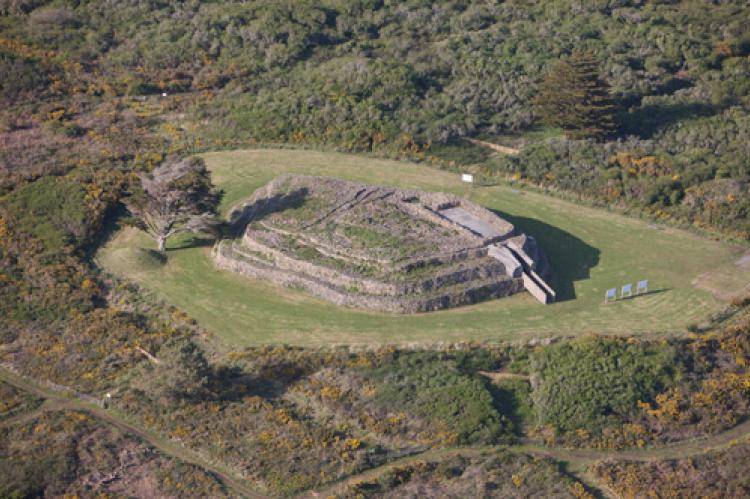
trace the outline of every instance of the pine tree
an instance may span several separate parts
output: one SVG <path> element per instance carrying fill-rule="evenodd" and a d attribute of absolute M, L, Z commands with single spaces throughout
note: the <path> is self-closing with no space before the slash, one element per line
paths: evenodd
<path fill-rule="evenodd" d="M 548 126 L 559 127 L 563 129 L 568 137 L 574 139 L 594 138 L 599 139 L 606 138 L 616 130 L 615 115 L 616 108 L 610 93 L 609 85 L 601 79 L 598 68 L 599 63 L 593 53 L 588 51 L 574 51 L 569 58 L 558 61 L 551 69 L 542 82 L 536 104 L 543 120 Z"/>

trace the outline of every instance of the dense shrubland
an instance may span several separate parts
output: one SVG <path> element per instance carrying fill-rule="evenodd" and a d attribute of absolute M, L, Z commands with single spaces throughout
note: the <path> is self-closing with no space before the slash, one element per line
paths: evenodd
<path fill-rule="evenodd" d="M 745 497 L 750 493 L 750 478 L 747 473 L 747 464 L 750 459 L 750 444 L 746 441 L 733 442 L 727 449 L 714 450 L 688 458 L 647 462 L 607 461 L 594 465 L 592 472 L 612 490 L 624 497 L 654 496 L 659 497 L 678 497 L 687 496 L 712 498 Z"/>
<path fill-rule="evenodd" d="M 495 454 L 472 456 L 457 455 L 439 459 L 418 461 L 412 464 L 400 465 L 387 469 L 373 479 L 363 480 L 344 488 L 337 496 L 345 498 L 367 498 L 390 497 L 415 498 L 428 496 L 437 497 L 574 497 L 583 499 L 592 497 L 583 485 L 563 473 L 554 461 L 547 459 L 537 459 L 524 454 L 501 451 Z"/>
<path fill-rule="evenodd" d="M 651 341 L 599 338 L 562 343 L 530 354 L 531 363 L 526 368 L 531 375 L 533 409 L 526 417 L 530 434 L 548 443 L 603 448 L 637 446 L 684 439 L 717 432 L 732 427 L 746 417 L 750 400 L 750 370 L 746 369 L 750 361 L 750 316 L 746 312 L 720 328 L 682 340 Z"/>
<path fill-rule="evenodd" d="M 536 140 L 521 156 L 485 163 L 488 171 L 549 188 L 566 190 L 597 203 L 636 209 L 652 217 L 677 220 L 747 239 L 747 192 L 749 153 L 746 138 L 750 101 L 750 37 L 742 20 L 748 15 L 745 2 L 588 2 L 560 1 L 551 6 L 520 0 L 478 3 L 464 0 L 388 2 L 327 0 L 323 2 L 155 2 L 135 0 L 116 4 L 83 2 L 5 2 L 0 20 L 1 99 L 8 104 L 50 101 L 67 98 L 105 100 L 131 96 L 204 93 L 205 99 L 191 104 L 172 132 L 189 135 L 204 147 L 257 142 L 285 142 L 411 157 L 451 165 L 450 147 L 466 148 L 460 138 L 531 132 L 540 122 L 534 100 L 541 80 L 559 59 L 578 49 L 594 53 L 620 110 L 619 131 L 603 144 L 565 139 Z M 48 124 L 55 134 L 68 139 L 89 134 L 90 128 L 69 116 Z M 24 128 L 25 122 L 9 116 L 4 128 Z"/>
<path fill-rule="evenodd" d="M 609 418 L 619 421 L 642 400 L 647 400 L 679 381 L 683 368 L 677 357 L 676 349 L 669 347 L 596 338 L 569 342 L 552 346 L 533 354 L 531 364 L 533 399 L 539 426 L 550 425 L 565 431 L 580 429 L 597 431 L 606 426 Z"/>
<path fill-rule="evenodd" d="M 748 237 L 750 47 L 744 2 L 558 2 L 554 3 L 440 1 L 206 2 L 12 0 L 0 2 L 0 359 L 26 375 L 98 396 L 113 389 L 116 405 L 152 430 L 182 442 L 266 485 L 268 492 L 292 495 L 395 457 L 433 447 L 505 443 L 524 437 L 550 444 L 605 447 L 643 446 L 721 431 L 747 417 L 750 394 L 750 321 L 746 315 L 723 327 L 683 340 L 653 341 L 595 338 L 540 347 L 462 348 L 439 351 L 321 351 L 268 347 L 222 355 L 188 316 L 145 295 L 140 289 L 101 275 L 89 257 L 112 225 L 138 173 L 150 171 L 171 155 L 182 156 L 196 150 L 276 141 L 397 156 L 447 165 L 481 163 L 489 173 L 663 219 L 674 218 L 740 238 Z M 531 105 L 541 78 L 552 64 L 578 47 L 594 51 L 621 107 L 618 136 L 605 142 L 571 140 L 537 129 L 537 110 Z M 66 463 L 78 450 L 68 440 L 95 432 L 102 441 L 121 442 L 122 438 L 73 413 L 44 413 L 30 426 L 0 426 L 3 467 L 0 495 L 83 492 L 71 478 L 83 472 Z M 162 470 L 159 493 L 179 495 L 189 488 L 212 496 L 220 493 L 213 479 L 194 468 L 175 465 Z M 373 484 L 372 495 L 407 492 L 420 472 L 429 478 L 448 471 L 431 465 Z M 463 140 L 467 136 L 501 141 L 510 136 L 525 146 L 517 157 L 491 157 L 488 151 Z M 450 464 L 451 469 L 506 476 L 523 458 Z M 524 470 L 535 474 L 511 480 L 520 491 L 558 476 L 550 463 L 533 461 Z M 3 418 L 39 403 L 1 385 Z M 111 449 L 101 450 L 100 468 L 112 467 Z M 8 447 L 8 441 L 30 441 L 28 452 Z M 455 476 L 444 479 L 449 491 L 463 488 Z M 487 371 L 516 376 L 491 382 Z M 153 365 L 146 353 L 164 361 Z"/>
<path fill-rule="evenodd" d="M 35 497 L 54 496 L 63 497 L 111 495 L 162 497 L 227 497 L 226 492 L 216 478 L 195 466 L 186 464 L 165 456 L 131 436 L 124 435 L 116 429 L 103 425 L 84 413 L 73 411 L 51 411 L 40 413 L 27 422 L 0 426 L 0 497 Z"/>

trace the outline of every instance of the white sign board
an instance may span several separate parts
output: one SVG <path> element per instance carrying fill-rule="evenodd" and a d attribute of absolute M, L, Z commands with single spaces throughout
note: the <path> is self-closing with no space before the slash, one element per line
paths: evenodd
<path fill-rule="evenodd" d="M 473 175 L 471 174 L 462 174 L 462 182 L 469 183 L 473 183 Z"/>

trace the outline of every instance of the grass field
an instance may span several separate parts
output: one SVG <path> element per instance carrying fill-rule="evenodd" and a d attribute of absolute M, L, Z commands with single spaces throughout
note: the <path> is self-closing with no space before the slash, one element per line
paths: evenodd
<path fill-rule="evenodd" d="M 119 231 L 97 256 L 101 266 L 119 276 L 131 279 L 182 309 L 225 340 L 230 348 L 273 343 L 304 345 L 372 343 L 425 343 L 469 340 L 504 341 L 590 333 L 609 334 L 679 332 L 727 306 L 725 300 L 750 283 L 750 264 L 737 264 L 748 248 L 712 241 L 684 231 L 656 226 L 608 212 L 587 208 L 536 193 L 516 191 L 504 186 L 466 188 L 454 174 L 408 163 L 341 154 L 291 150 L 250 150 L 204 154 L 216 185 L 225 190 L 222 212 L 280 173 L 290 172 L 332 176 L 366 182 L 453 192 L 496 210 L 539 241 L 551 261 L 554 274 L 551 281 L 561 301 L 545 307 L 525 293 L 457 309 L 406 316 L 383 314 L 337 307 L 295 290 L 256 281 L 213 269 L 209 245 L 191 245 L 189 240 L 171 240 L 166 263 L 155 258 L 149 250 L 155 247 L 145 234 L 130 228 Z M 649 278 L 652 293 L 607 305 L 602 304 L 605 289 Z"/>

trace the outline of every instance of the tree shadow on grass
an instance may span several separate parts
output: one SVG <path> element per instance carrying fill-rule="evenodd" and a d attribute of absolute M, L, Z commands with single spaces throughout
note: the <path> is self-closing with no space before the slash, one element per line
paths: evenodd
<path fill-rule="evenodd" d="M 170 252 L 190 248 L 197 248 L 210 246 L 214 244 L 216 238 L 208 236 L 192 236 L 181 238 L 167 245 L 165 251 Z"/>
<path fill-rule="evenodd" d="M 589 245 L 577 237 L 563 230 L 537 219 L 511 215 L 497 210 L 491 210 L 496 214 L 512 223 L 516 228 L 517 232 L 526 234 L 534 237 L 549 261 L 551 269 L 549 283 L 555 291 L 557 302 L 572 300 L 576 298 L 574 283 L 578 281 L 590 279 L 590 270 L 599 264 L 600 250 Z"/>
<path fill-rule="evenodd" d="M 288 193 L 278 193 L 269 198 L 261 199 L 251 204 L 244 204 L 233 209 L 229 214 L 228 228 L 224 235 L 227 237 L 238 237 L 243 233 L 245 228 L 250 221 L 256 219 L 261 219 L 272 213 L 298 208 L 304 204 L 309 192 L 307 188 L 301 188 Z"/>

